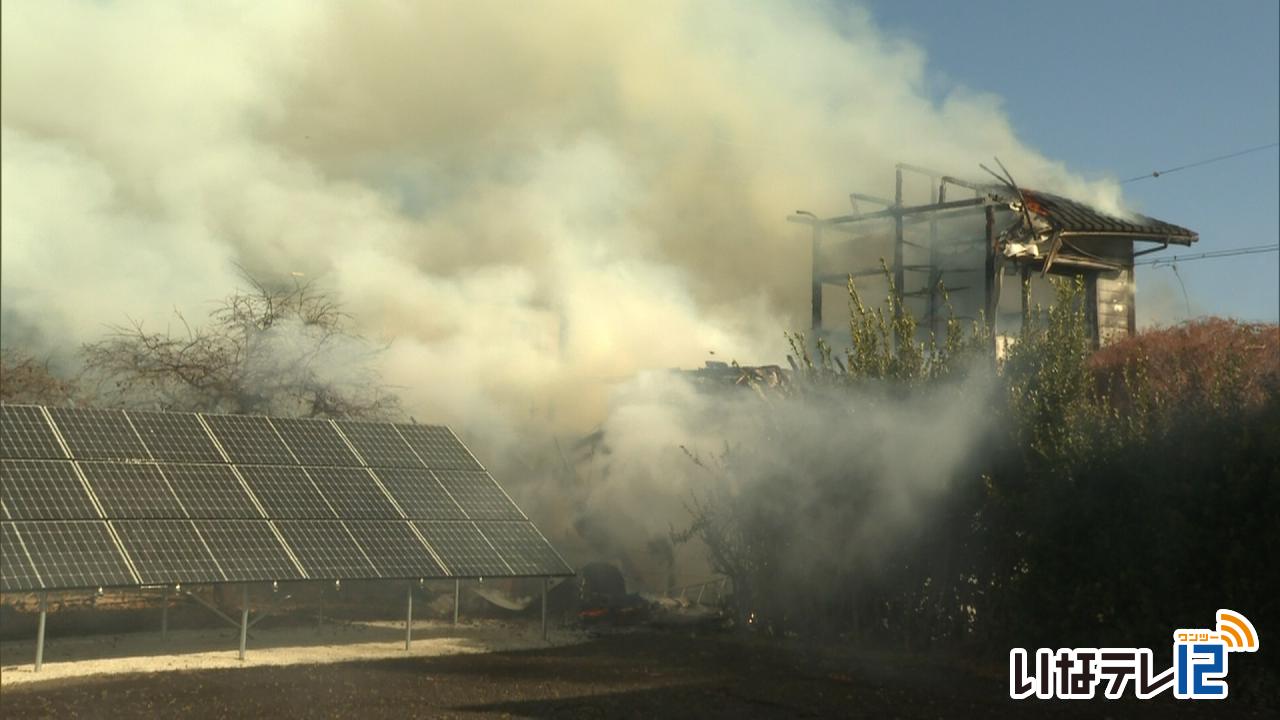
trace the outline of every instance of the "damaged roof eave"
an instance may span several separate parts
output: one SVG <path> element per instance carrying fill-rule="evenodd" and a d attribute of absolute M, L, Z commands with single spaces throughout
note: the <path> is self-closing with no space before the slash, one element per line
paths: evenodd
<path fill-rule="evenodd" d="M 1199 240 L 1199 235 L 1194 233 L 1189 235 L 1158 233 L 1130 232 L 1108 232 L 1104 233 L 1087 231 L 1068 231 L 1062 231 L 1063 238 L 1092 238 L 1102 240 L 1128 240 L 1189 246 Z"/>

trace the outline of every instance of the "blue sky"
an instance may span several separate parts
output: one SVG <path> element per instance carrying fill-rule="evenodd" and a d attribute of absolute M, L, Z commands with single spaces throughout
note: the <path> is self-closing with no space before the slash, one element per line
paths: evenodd
<path fill-rule="evenodd" d="M 1014 128 L 1026 142 L 1085 176 L 1127 178 L 1280 140 L 1280 4 L 1273 0 L 1227 0 L 1223 2 L 1128 0 L 940 2 L 936 0 L 868 0 L 869 9 L 885 31 L 921 46 L 929 56 L 930 86 L 940 95 L 956 85 L 1001 96 Z M 1125 199 L 1135 210 L 1197 230 L 1202 238 L 1192 249 L 1168 249 L 1166 256 L 1277 242 L 1280 237 L 1280 164 L 1277 147 L 1253 154 L 1125 185 Z M 1185 262 L 1178 267 L 1195 315 L 1212 314 L 1275 322 L 1280 314 L 1280 253 Z M 1169 268 L 1139 268 L 1138 310 L 1168 323 L 1187 314 L 1175 276 Z"/>

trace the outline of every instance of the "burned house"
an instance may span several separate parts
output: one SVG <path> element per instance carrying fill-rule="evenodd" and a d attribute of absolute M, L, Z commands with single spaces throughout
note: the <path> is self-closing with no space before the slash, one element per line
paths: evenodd
<path fill-rule="evenodd" d="M 1019 187 L 1005 170 L 998 183 L 975 183 L 899 163 L 893 200 L 857 193 L 850 195 L 853 213 L 824 219 L 801 210 L 787 219 L 812 227 L 812 330 L 815 336 L 835 335 L 836 322 L 827 325 L 823 307 L 837 307 L 830 320 L 843 321 L 847 283 L 853 281 L 864 294 L 882 288 L 920 320 L 921 333 L 940 332 L 948 317 L 980 321 L 990 328 L 998 349 L 1019 331 L 1027 312 L 1050 303 L 1055 295 L 1050 276 L 1083 278 L 1089 327 L 1096 347 L 1135 333 L 1134 258 L 1147 253 L 1198 241 L 1197 232 L 1143 215 L 1117 216 L 1066 197 Z M 928 178 L 928 202 L 910 203 L 904 199 L 904 172 Z M 884 257 L 884 266 L 867 267 L 867 257 Z"/>

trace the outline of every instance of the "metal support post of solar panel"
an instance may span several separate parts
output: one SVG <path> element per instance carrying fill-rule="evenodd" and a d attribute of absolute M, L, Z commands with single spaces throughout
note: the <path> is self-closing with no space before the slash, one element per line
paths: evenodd
<path fill-rule="evenodd" d="M 336 420 L 0 405 L 0 553 L 0 593 L 19 593 L 108 588 L 318 580 L 392 580 L 570 576 L 572 570 L 449 427 Z"/>

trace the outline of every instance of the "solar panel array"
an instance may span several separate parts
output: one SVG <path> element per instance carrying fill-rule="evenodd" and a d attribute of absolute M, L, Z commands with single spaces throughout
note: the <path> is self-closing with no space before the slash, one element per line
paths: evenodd
<path fill-rule="evenodd" d="M 438 426 L 228 415 L 77 409 L 0 404 L 0 592 L 257 581 L 561 576 L 573 573 L 537 529 L 448 427 Z"/>

